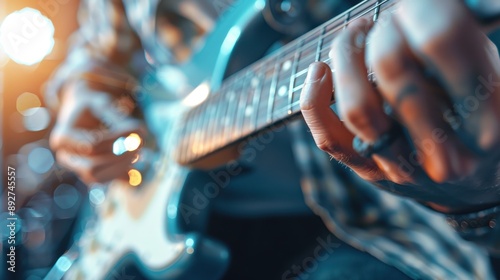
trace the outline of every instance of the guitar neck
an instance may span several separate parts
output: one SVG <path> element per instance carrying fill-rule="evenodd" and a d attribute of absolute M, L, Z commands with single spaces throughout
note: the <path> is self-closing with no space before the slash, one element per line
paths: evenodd
<path fill-rule="evenodd" d="M 304 84 L 308 68 L 311 63 L 321 61 L 326 63 L 330 62 L 329 54 L 331 42 L 336 35 L 351 23 L 361 18 L 368 18 L 375 21 L 379 18 L 380 14 L 395 4 L 397 0 L 365 0 L 356 6 L 307 33 L 285 46 L 280 50 L 242 70 L 228 78 L 217 92 L 212 93 L 208 99 L 188 112 L 185 118 L 185 125 L 180 132 L 176 161 L 183 165 L 189 165 L 213 153 L 269 127 L 295 116 L 300 113 L 300 93 Z M 369 70 L 368 77 L 373 79 L 373 74 Z"/>

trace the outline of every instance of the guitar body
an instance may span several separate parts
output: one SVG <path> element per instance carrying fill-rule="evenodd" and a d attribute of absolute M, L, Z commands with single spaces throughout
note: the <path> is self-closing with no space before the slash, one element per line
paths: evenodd
<path fill-rule="evenodd" d="M 117 181 L 110 184 L 104 201 L 95 207 L 95 225 L 85 230 L 76 245 L 76 250 L 71 250 L 60 259 L 45 279 L 128 279 L 127 268 L 131 264 L 138 267 L 142 274 L 151 279 L 220 279 L 226 270 L 229 262 L 229 251 L 223 244 L 197 233 L 186 232 L 183 225 L 191 223 L 183 216 L 181 205 L 190 169 L 178 165 L 173 159 L 176 131 L 186 125 L 183 121 L 183 115 L 192 107 L 181 100 L 175 101 L 164 96 L 165 87 L 177 92 L 180 87 L 174 88 L 168 82 L 174 77 L 182 79 L 183 90 L 187 93 L 201 89 L 212 91 L 221 86 L 223 80 L 228 76 L 263 56 L 272 44 L 279 39 L 280 34 L 267 25 L 263 15 L 266 4 L 265 0 L 238 1 L 220 20 L 212 33 L 207 36 L 204 47 L 197 52 L 187 64 L 164 68 L 145 78 L 146 92 L 140 98 L 147 123 L 156 138 L 161 151 L 158 159 L 149 172 L 154 174 L 150 180 L 145 180 L 141 186 L 135 187 Z M 301 204 L 299 212 L 308 211 L 297 187 L 296 197 Z M 298 178 L 291 176 L 282 185 L 286 186 L 293 182 L 298 186 Z M 228 159 L 227 155 L 215 156 L 223 159 L 220 163 Z M 289 209 L 284 209 L 282 213 L 290 213 Z M 292 169 L 292 173 L 299 173 Z"/>

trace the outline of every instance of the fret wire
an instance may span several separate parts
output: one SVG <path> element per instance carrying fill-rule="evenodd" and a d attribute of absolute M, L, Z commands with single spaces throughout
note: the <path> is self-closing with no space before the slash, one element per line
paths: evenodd
<path fill-rule="evenodd" d="M 183 136 L 181 136 L 182 142 L 182 146 L 181 144 L 182 149 L 181 153 L 181 157 L 183 161 L 186 161 L 189 156 L 188 154 L 189 152 L 190 142 L 189 142 L 191 135 L 191 125 L 193 124 L 192 119 L 193 113 L 194 113 L 192 109 L 187 112 L 186 111 L 185 120 L 187 122 L 185 126 L 185 132 Z"/>
<path fill-rule="evenodd" d="M 301 53 L 300 48 L 303 43 L 303 41 L 301 41 L 298 48 L 299 49 L 296 53 L 295 51 L 294 60 L 292 66 L 292 70 L 289 87 L 288 92 L 289 90 L 289 99 L 288 101 L 290 109 L 288 112 L 290 115 L 291 113 L 293 98 L 293 89 L 295 85 L 295 77 L 294 77 L 297 71 L 298 63 L 299 58 Z"/>
<path fill-rule="evenodd" d="M 199 133 L 197 133 L 197 142 L 196 146 L 198 154 L 202 154 L 205 149 L 205 139 L 206 129 L 203 129 L 207 126 L 205 125 L 208 120 L 207 116 L 208 112 L 208 105 L 209 105 L 206 100 L 204 102 L 200 104 L 200 115 L 198 124 L 197 124 L 199 129 Z"/>
<path fill-rule="evenodd" d="M 345 30 L 347 28 L 350 18 L 351 14 L 352 13 L 348 12 L 346 14 L 345 22 L 344 20 L 344 25 L 343 29 Z"/>
<path fill-rule="evenodd" d="M 237 92 L 239 84 L 237 79 L 237 81 L 233 83 L 232 87 L 228 94 L 228 100 L 227 113 L 224 120 L 226 127 L 226 131 L 224 132 L 225 136 L 225 142 L 227 143 L 231 141 L 232 139 L 232 135 L 233 131 L 232 122 L 233 117 L 236 112 L 236 106 L 232 105 L 234 101 L 237 97 Z"/>
<path fill-rule="evenodd" d="M 189 141 L 188 140 L 189 145 L 187 148 L 189 149 L 190 157 L 196 156 L 196 154 L 194 150 L 194 146 L 197 144 L 198 136 L 198 128 L 197 124 L 199 121 L 199 115 L 201 111 L 200 108 L 201 108 L 201 104 L 200 104 L 193 109 L 193 117 L 190 124 L 191 125 L 190 129 L 191 133 Z"/>
<path fill-rule="evenodd" d="M 198 105 L 200 113 L 199 112 L 198 118 L 196 124 L 196 131 L 197 129 L 196 138 L 196 153 L 199 154 L 202 149 L 203 146 L 205 141 L 203 141 L 203 133 L 204 135 L 203 122 L 204 122 L 206 118 L 204 117 L 206 113 L 206 107 L 205 109 L 206 103 L 204 102 L 199 105 Z"/>
<path fill-rule="evenodd" d="M 272 122 L 272 116 L 274 107 L 274 103 L 278 78 L 279 78 L 279 72 L 281 63 L 279 62 L 279 58 L 277 58 L 277 60 L 274 66 L 274 71 L 270 89 L 269 97 L 268 101 L 267 122 L 270 123 Z"/>
<path fill-rule="evenodd" d="M 316 62 L 320 61 L 321 56 L 321 52 L 323 45 L 324 41 L 324 37 L 323 37 L 326 31 L 326 25 L 322 27 L 322 29 L 321 34 L 320 34 L 317 47 L 315 60 Z"/>
<path fill-rule="evenodd" d="M 247 97 L 245 93 L 245 90 L 241 90 L 239 94 L 238 93 L 239 99 L 239 101 L 237 106 L 238 108 L 236 114 L 233 131 L 235 139 L 238 139 L 243 133 L 242 134 L 243 129 L 242 126 L 244 122 L 245 118 L 245 114 L 246 108 L 245 104 L 247 99 Z M 248 81 L 251 75 L 250 72 L 248 72 L 242 80 L 242 89 L 247 89 L 248 83 Z"/>
<path fill-rule="evenodd" d="M 259 126 L 258 125 L 258 118 L 260 111 L 260 103 L 262 96 L 262 92 L 264 89 L 265 81 L 262 80 L 264 79 L 258 78 L 256 79 L 260 82 L 259 83 L 257 91 L 257 94 L 254 94 L 254 119 L 252 122 L 253 126 L 254 124 L 254 129 Z M 264 78 L 265 76 L 259 71 L 262 69 L 258 69 L 260 70 L 253 73 L 259 73 L 260 77 Z"/>
<path fill-rule="evenodd" d="M 269 105 L 269 99 L 271 88 L 272 80 L 274 76 L 274 68 L 275 66 L 273 63 L 263 64 L 261 71 L 264 78 L 262 87 L 260 100 L 259 103 L 259 107 L 258 111 L 259 111 L 258 119 L 258 123 L 262 122 L 264 124 L 268 123 L 267 122 L 268 111 Z M 270 61 L 276 62 L 274 59 Z M 257 123 L 257 128 L 259 125 Z"/>
<path fill-rule="evenodd" d="M 223 97 L 221 93 L 220 91 L 219 93 L 214 95 L 213 97 L 206 101 L 210 101 L 212 102 L 212 106 L 215 106 L 215 114 L 213 118 L 209 118 L 211 119 L 208 130 L 209 132 L 207 139 L 208 139 L 207 148 L 209 151 L 213 151 L 216 147 L 214 147 L 218 144 L 216 142 L 216 138 L 220 132 L 219 126 L 220 122 L 218 122 L 221 109 L 221 104 L 222 104 L 221 100 Z"/>
<path fill-rule="evenodd" d="M 377 22 L 379 16 L 381 4 L 380 5 L 380 1 L 377 1 L 375 5 L 375 9 L 373 18 L 373 22 Z"/>
<path fill-rule="evenodd" d="M 178 130 L 177 129 L 178 133 L 171 134 L 171 137 L 173 137 L 174 142 L 178 148 L 173 152 L 176 153 L 176 157 L 182 160 L 184 159 L 184 153 L 183 153 L 185 149 L 183 149 L 185 139 L 186 135 L 187 129 L 186 125 L 181 125 L 181 126 Z M 183 115 L 181 116 L 180 120 L 188 119 L 187 118 L 188 113 L 189 115 L 189 111 L 185 111 Z"/>
<path fill-rule="evenodd" d="M 187 125 L 189 126 L 188 132 L 189 132 L 186 143 L 187 144 L 186 147 L 187 158 L 192 158 L 193 156 L 192 147 L 194 140 L 195 123 L 196 119 L 197 111 L 195 110 L 199 107 L 196 107 L 191 109 L 191 116 L 189 120 Z"/>
<path fill-rule="evenodd" d="M 249 77 L 247 84 L 247 89 L 248 87 L 247 93 L 245 96 L 245 101 L 244 116 L 242 124 L 242 135 L 246 135 L 250 131 L 254 130 L 254 119 L 256 108 L 255 104 L 258 92 L 258 87 L 259 89 L 260 84 L 254 85 L 254 82 L 259 82 L 256 70 L 252 68 L 249 72 L 252 73 Z"/>
<path fill-rule="evenodd" d="M 229 85 L 225 85 L 227 86 L 221 87 L 221 94 L 219 104 L 220 102 L 220 108 L 216 121 L 218 122 L 219 126 L 218 132 L 214 141 L 216 143 L 214 148 L 218 148 L 224 144 L 224 132 L 226 128 L 225 117 L 227 113 L 228 105 L 227 100 L 227 96 Z"/>
<path fill-rule="evenodd" d="M 200 123 L 200 127 L 201 131 L 200 136 L 199 148 L 203 154 L 205 150 L 206 152 L 207 144 L 208 144 L 206 140 L 207 140 L 209 131 L 205 129 L 210 123 L 210 116 L 209 118 L 210 110 L 210 100 L 206 99 L 203 103 L 202 112 L 202 117 Z"/>
<path fill-rule="evenodd" d="M 230 91 L 230 88 L 232 84 L 227 84 L 222 88 L 221 93 L 221 102 L 222 106 L 221 110 L 220 115 L 218 118 L 219 124 L 220 122 L 222 126 L 219 132 L 217 143 L 219 144 L 217 146 L 223 145 L 225 141 L 225 137 L 224 139 L 226 128 L 227 130 L 226 123 L 226 118 L 227 112 L 229 108 L 227 101 L 228 97 L 227 95 Z"/>
<path fill-rule="evenodd" d="M 212 141 L 212 135 L 214 130 L 213 127 L 215 122 L 213 121 L 214 119 L 214 105 L 218 97 L 218 94 L 217 96 L 213 95 L 211 95 L 208 99 L 204 101 L 205 104 L 204 119 L 201 127 L 203 131 L 201 138 L 202 138 L 202 142 L 203 152 L 205 153 L 210 150 L 210 146 Z M 216 113 L 216 109 L 215 107 L 215 111 Z"/>

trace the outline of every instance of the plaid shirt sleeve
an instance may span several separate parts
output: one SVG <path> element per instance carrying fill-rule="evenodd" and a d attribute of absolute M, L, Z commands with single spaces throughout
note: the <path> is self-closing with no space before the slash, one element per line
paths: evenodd
<path fill-rule="evenodd" d="M 117 85 L 121 83 L 126 85 L 135 80 L 138 74 L 134 69 L 134 61 L 144 56 L 139 37 L 129 25 L 122 0 L 103 1 L 99 0 L 83 0 L 77 17 L 81 28 L 71 37 L 71 47 L 66 59 L 53 76 L 46 89 L 46 100 L 48 105 L 55 110 L 59 105 L 59 94 L 66 83 L 78 79 L 98 79 L 100 84 L 113 83 Z"/>
<path fill-rule="evenodd" d="M 473 243 L 466 241 L 447 224 L 445 216 L 429 209 L 409 199 L 396 196 L 379 189 L 356 176 L 350 169 L 337 162 L 330 160 L 328 155 L 317 148 L 310 133 L 305 129 L 305 124 L 301 122 L 291 125 L 294 153 L 303 175 L 302 186 L 306 201 L 313 211 L 321 217 L 330 231 L 345 242 L 354 247 L 367 252 L 384 262 L 396 267 L 412 278 L 421 279 L 494 279 L 489 263 L 487 251 Z M 468 240 L 478 241 L 478 235 L 473 232 L 468 232 L 476 237 Z"/>

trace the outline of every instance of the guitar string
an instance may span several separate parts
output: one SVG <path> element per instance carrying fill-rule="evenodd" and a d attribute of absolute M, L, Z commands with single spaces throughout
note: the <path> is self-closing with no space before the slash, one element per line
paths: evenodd
<path fill-rule="evenodd" d="M 334 34 L 340 31 L 339 29 L 343 26 L 339 26 L 338 28 L 331 30 L 323 36 L 320 36 L 320 38 L 316 37 L 313 41 L 309 41 L 307 44 L 310 44 L 308 47 L 302 49 L 297 51 L 303 52 L 301 51 L 306 50 L 310 47 L 318 44 L 318 39 L 323 39 L 323 40 L 329 36 Z M 372 7 L 368 10 L 363 12 L 362 14 L 357 17 L 352 19 L 342 25 L 348 26 L 348 24 L 353 22 L 364 16 L 368 13 L 375 10 L 379 6 L 392 0 L 387 0 L 381 3 L 376 7 Z M 290 79 L 295 79 L 308 72 L 306 68 L 299 71 L 294 75 L 290 76 Z M 317 55 L 316 53 L 312 53 L 307 56 L 300 59 L 299 63 L 308 59 L 312 56 Z M 332 59 L 328 58 L 320 61 L 327 63 Z M 288 60 L 283 61 L 279 61 L 274 64 L 281 64 Z M 294 93 L 296 90 L 296 88 L 303 86 L 303 84 L 301 84 L 294 88 Z M 329 48 L 321 48 L 322 53 Z M 264 64 L 269 61 L 263 61 L 262 64 Z M 372 74 L 370 71 L 366 74 Z M 279 73 L 279 75 L 283 75 L 283 73 Z M 308 39 L 304 39 L 305 42 Z M 243 70 L 242 72 L 248 72 Z M 309 43 L 314 43 L 313 45 Z M 277 109 L 279 110 L 283 108 Z M 239 77 L 234 77 L 237 78 Z"/>
<path fill-rule="evenodd" d="M 316 42 L 312 41 L 309 41 L 308 44 L 310 43 L 314 43 L 303 49 L 306 49 L 310 47 L 318 44 L 317 40 L 319 39 L 323 39 L 323 40 L 327 37 L 341 30 L 337 29 L 334 29 L 319 38 L 317 37 L 315 38 Z M 307 73 L 307 68 L 297 71 L 296 75 L 291 75 L 289 79 L 295 79 L 301 76 L 306 73 Z M 375 10 L 375 8 L 373 7 L 360 16 L 350 20 L 349 22 L 345 23 L 346 25 L 364 16 L 368 13 Z M 317 55 L 316 53 L 312 53 L 308 55 L 308 56 L 300 58 L 299 63 L 307 59 L 308 59 L 312 56 Z M 227 86 L 230 86 L 235 83 L 230 82 L 234 79 L 231 79 L 226 83 L 223 83 Z M 327 63 L 332 59 L 328 58 L 320 61 Z M 294 88 L 294 92 L 298 90 L 296 89 L 304 85 L 302 83 Z M 237 76 L 239 75 L 232 75 L 231 78 L 241 78 Z M 276 67 L 276 64 L 282 64 L 281 63 L 275 62 L 272 67 Z M 220 90 L 222 91 L 217 91 L 223 93 L 221 94 L 227 93 L 225 90 Z M 321 52 L 325 51 L 323 50 L 329 50 L 326 48 L 321 48 Z M 248 72 L 243 70 L 241 75 L 244 75 L 243 72 Z M 252 67 L 257 67 L 262 65 L 256 65 Z M 282 73 L 278 73 L 278 75 L 283 75 L 283 71 Z M 262 64 L 266 64 L 263 62 L 269 62 L 267 61 L 263 61 Z M 385 1 L 389 1 L 391 0 L 387 0 Z M 307 40 L 306 38 L 304 41 Z M 273 57 L 268 57 L 271 58 Z M 277 71 L 272 71 L 275 72 Z M 226 89 L 225 87 L 223 88 Z"/>
<path fill-rule="evenodd" d="M 248 72 L 244 70 L 259 66 L 259 64 L 267 64 L 268 60 L 271 60 L 281 54 L 291 50 L 297 43 L 300 39 L 307 40 L 313 39 L 301 48 L 305 49 L 316 44 L 315 39 L 324 39 L 341 30 L 338 28 L 342 28 L 364 16 L 369 13 L 394 0 L 385 0 L 381 1 L 371 0 L 366 0 L 328 21 L 322 24 L 300 37 L 284 46 L 277 52 L 273 52 L 262 60 L 253 63 L 236 73 L 227 78 L 223 84 L 234 82 L 238 77 L 244 74 L 241 72 Z M 336 25 L 340 25 L 333 28 L 324 34 L 318 36 L 314 36 L 317 31 L 321 29 L 327 29 Z M 349 21 L 340 21 L 348 16 L 350 17 L 357 12 L 358 16 L 354 18 L 350 18 Z M 371 2 L 375 2 L 373 6 L 371 5 L 363 10 L 356 10 Z M 220 91 L 216 91 L 215 95 Z M 312 43 L 315 44 L 308 45 Z"/>
<path fill-rule="evenodd" d="M 312 46 L 317 45 L 319 40 L 323 40 L 329 36 L 334 34 L 338 32 L 341 27 L 346 27 L 350 23 L 357 20 L 372 11 L 378 8 L 382 4 L 388 2 L 389 0 L 382 3 L 377 3 L 375 7 L 370 8 L 359 15 L 353 19 L 345 21 L 342 26 L 337 27 L 324 34 L 314 38 L 312 41 L 309 41 L 305 44 L 309 44 L 309 46 L 300 48 L 296 48 L 295 53 L 291 53 L 294 55 L 308 49 Z M 278 120 L 286 117 L 291 114 L 296 113 L 301 110 L 296 111 L 292 110 L 300 103 L 300 101 L 292 102 L 287 102 L 287 105 L 276 110 L 274 109 L 275 103 L 273 99 L 271 104 L 271 99 L 268 105 L 267 123 L 272 123 L 275 115 L 278 115 Z M 297 74 L 293 74 L 289 79 L 290 83 L 295 83 L 295 79 L 307 72 L 307 68 L 303 70 L 299 70 Z M 303 87 L 304 83 L 303 83 L 292 89 L 293 90 L 289 96 L 293 98 L 294 93 L 296 93 L 299 89 Z M 270 93 L 270 97 L 275 95 L 277 84 L 277 80 L 274 82 L 272 82 L 271 90 L 274 89 L 274 92 Z M 198 133 L 192 133 L 199 136 L 195 136 L 194 143 L 195 145 L 200 142 L 201 135 Z M 224 137 L 227 139 L 231 139 L 235 138 L 235 140 L 244 135 L 244 133 L 241 133 L 241 135 L 237 135 L 234 133 L 231 135 L 235 137 L 228 136 L 230 137 Z M 309 36 L 305 35 L 306 39 L 300 40 L 303 42 L 310 39 L 311 35 L 317 32 L 317 30 L 315 30 L 309 34 Z M 200 150 L 205 150 L 204 153 L 213 149 L 210 149 L 198 149 L 197 155 L 203 152 Z M 314 52 L 305 57 L 308 58 L 313 55 L 318 56 L 318 53 Z M 282 116 L 278 113 L 283 111 L 287 111 L 289 113 Z M 272 75 L 279 79 L 281 73 L 278 71 L 277 75 Z M 264 106 L 260 106 L 260 103 L 258 109 L 257 107 L 257 112 L 262 110 Z M 214 143 L 211 143 L 211 148 L 219 146 Z M 321 54 L 324 50 L 323 48 L 319 48 L 320 51 L 319 56 L 321 56 Z M 280 52 L 282 58 L 287 57 L 283 53 L 285 52 Z M 199 110 L 201 114 L 208 112 L 205 110 Z M 331 59 L 327 58 L 326 60 L 323 60 L 323 62 L 327 62 Z M 281 63 L 276 62 L 273 66 L 274 67 Z M 218 140 L 217 143 L 222 143 L 225 141 Z M 259 127 L 258 122 L 254 127 Z M 302 58 L 298 63 L 306 59 Z M 278 61 L 280 57 L 278 55 L 277 59 Z M 260 118 L 257 114 L 257 120 Z M 241 120 L 244 122 L 245 117 Z M 242 132 L 245 130 L 242 127 Z M 272 72 L 276 72 L 277 69 Z M 241 72 L 247 72 L 246 70 Z M 267 124 L 261 124 L 265 126 Z M 272 107 L 269 107 L 270 104 Z M 213 142 L 215 141 L 208 141 Z"/>
<path fill-rule="evenodd" d="M 276 61 L 273 67 L 274 69 L 278 63 L 278 65 L 283 63 L 283 61 L 278 61 L 281 53 L 281 59 L 282 59 L 288 56 L 282 55 L 288 51 L 293 50 L 292 56 L 298 55 L 312 47 L 317 46 L 320 41 L 324 41 L 326 38 L 339 32 L 340 28 L 344 28 L 349 24 L 365 16 L 369 13 L 378 9 L 383 5 L 391 1 L 392 0 L 377 1 L 373 7 L 371 5 L 363 11 L 355 11 L 359 14 L 354 18 L 350 18 L 352 12 L 361 6 L 365 5 L 371 1 L 368 0 L 345 12 L 311 31 L 307 34 L 297 39 L 296 41 L 284 46 L 281 52 L 271 55 L 262 61 L 256 63 L 247 67 L 249 70 L 253 68 L 266 68 L 261 66 L 276 57 Z M 289 87 L 290 94 L 289 95 L 289 102 L 287 102 L 286 106 L 277 109 L 273 108 L 270 111 L 270 120 L 268 117 L 268 122 L 273 122 L 276 118 L 273 117 L 277 115 L 279 120 L 300 111 L 300 110 L 295 111 L 293 110 L 300 102 L 300 100 L 292 103 L 294 94 L 304 86 L 303 82 L 292 89 Z M 328 48 L 318 47 L 317 51 L 311 53 L 304 57 L 300 58 L 297 62 L 297 69 L 303 60 L 304 61 L 312 56 L 321 57 L 322 52 Z M 236 80 L 240 76 L 246 71 L 242 70 L 228 79 L 221 88 L 225 88 L 229 86 L 233 83 L 232 80 Z M 295 84 L 296 79 L 307 72 L 307 68 L 296 72 L 298 72 L 291 75 L 289 79 L 291 84 Z M 318 36 L 314 36 L 318 32 L 336 24 L 340 25 Z M 265 102 L 262 107 L 259 101 L 259 106 L 254 109 L 258 112 L 265 108 Z M 256 115 L 256 124 L 253 125 L 258 129 L 259 125 L 258 121 L 260 116 Z M 338 19 L 347 17 L 342 24 L 337 23 Z M 275 96 L 275 93 L 277 84 L 273 86 L 272 82 L 272 88 L 274 88 L 274 92 L 272 92 L 272 96 Z M 200 110 L 196 116 L 207 112 L 205 110 Z M 190 129 L 188 133 L 184 134 L 198 134 Z M 324 63 L 329 62 L 330 58 L 323 60 Z M 288 112 L 280 117 L 280 112 Z M 199 142 L 199 137 L 195 137 L 195 142 Z M 277 79 L 280 77 L 279 69 L 274 70 L 278 70 Z M 236 135 L 236 138 L 243 136 L 243 132 L 242 135 Z M 302 46 L 297 47 L 297 43 L 302 44 Z M 368 72 L 368 77 L 374 73 Z M 225 91 L 218 91 L 223 95 Z M 245 118 L 243 118 L 241 122 L 245 123 Z M 242 127 L 241 132 L 246 131 Z M 275 104 L 274 99 L 272 105 L 273 107 Z M 210 144 L 212 148 L 215 144 Z M 295 50 L 291 49 L 295 46 Z M 219 140 L 216 142 L 224 142 Z M 259 96 L 262 92 L 262 89 L 259 94 Z M 270 104 L 267 104 L 268 109 Z M 261 124 L 264 126 L 268 124 Z M 288 60 L 284 60 L 285 63 Z M 266 84 L 264 82 L 260 84 Z M 222 126 L 226 128 L 226 125 Z M 233 137 L 229 137 L 231 140 Z M 220 146 L 219 144 L 214 146 Z M 389 7 L 384 7 L 385 9 Z"/>
<path fill-rule="evenodd" d="M 390 6 L 385 4 L 395 0 L 385 0 L 381 1 L 367 0 L 319 26 L 307 33 L 282 47 L 279 51 L 271 53 L 269 56 L 246 67 L 248 69 L 255 67 L 259 64 L 267 64 L 268 60 L 271 60 L 281 54 L 291 51 L 297 52 L 298 51 L 302 52 L 312 46 L 316 45 L 319 39 L 323 40 L 332 35 L 340 31 L 340 29 L 376 10 L 384 6 L 384 10 Z M 230 83 L 239 78 L 237 77 L 244 74 L 241 72 L 248 72 L 243 69 L 227 78 L 226 82 Z M 317 36 L 315 33 L 324 28 L 327 29 L 333 26 L 336 26 L 324 34 Z M 363 10 L 356 11 L 359 7 L 363 6 L 372 1 L 376 3 L 373 6 L 371 5 Z M 301 41 L 309 41 L 300 48 L 297 47 L 297 44 Z M 340 21 L 347 16 L 351 19 L 347 21 Z M 357 13 L 356 17 L 352 18 L 353 13 Z M 321 52 L 327 49 L 326 48 L 322 48 Z M 295 47 L 295 50 L 291 49 Z"/>

